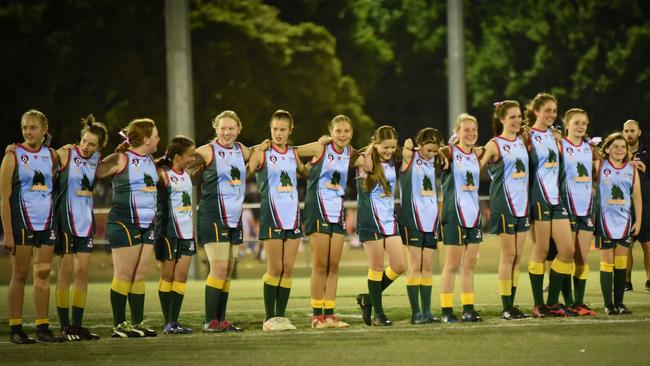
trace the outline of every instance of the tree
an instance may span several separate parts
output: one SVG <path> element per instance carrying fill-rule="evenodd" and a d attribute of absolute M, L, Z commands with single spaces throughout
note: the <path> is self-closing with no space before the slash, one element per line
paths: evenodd
<path fill-rule="evenodd" d="M 148 188 L 155 187 L 155 184 L 153 179 L 149 174 L 145 173 L 144 174 L 143 178 L 145 185 L 145 187 Z"/>
<path fill-rule="evenodd" d="M 47 189 L 46 185 L 45 184 L 45 179 L 43 173 L 38 170 L 35 170 L 34 173 L 33 177 L 32 190 L 42 190 Z"/>
<path fill-rule="evenodd" d="M 183 191 L 182 194 L 182 207 L 190 207 L 190 209 L 192 205 L 191 200 L 191 198 L 187 191 Z"/>
<path fill-rule="evenodd" d="M 81 186 L 81 190 L 90 192 L 91 190 L 92 192 L 92 187 L 88 178 L 84 173 L 80 184 Z"/>
<path fill-rule="evenodd" d="M 339 171 L 334 171 L 332 175 L 331 182 L 330 182 L 332 186 L 340 186 L 341 175 Z"/>
<path fill-rule="evenodd" d="M 235 166 L 231 166 L 231 171 L 230 173 L 232 182 L 240 182 L 241 177 L 241 173 L 239 169 Z"/>
<path fill-rule="evenodd" d="M 433 191 L 433 188 L 431 179 L 427 176 L 425 175 L 423 179 L 423 190 L 426 191 Z"/>
<path fill-rule="evenodd" d="M 556 153 L 553 151 L 554 150 L 549 148 L 548 151 L 548 163 L 550 163 L 552 164 L 557 162 L 557 158 Z"/>
<path fill-rule="evenodd" d="M 620 187 L 618 185 L 614 184 L 612 187 L 611 192 L 611 196 L 612 200 L 617 200 L 615 201 L 623 200 L 625 199 L 624 194 Z"/>
<path fill-rule="evenodd" d="M 473 175 L 470 171 L 467 171 L 466 174 L 466 186 L 469 187 L 474 187 L 475 185 Z"/>
<path fill-rule="evenodd" d="M 280 175 L 280 178 L 282 187 L 293 187 L 291 179 L 286 171 L 282 171 Z"/>
<path fill-rule="evenodd" d="M 519 173 L 525 173 L 526 171 L 525 165 L 521 159 L 517 158 L 515 164 L 516 172 Z"/>
<path fill-rule="evenodd" d="M 577 171 L 578 177 L 588 177 L 589 175 L 588 171 L 582 162 L 578 162 L 577 165 Z"/>

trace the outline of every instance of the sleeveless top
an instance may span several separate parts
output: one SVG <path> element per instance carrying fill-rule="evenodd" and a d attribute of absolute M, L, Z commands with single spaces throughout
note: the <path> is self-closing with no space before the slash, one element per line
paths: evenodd
<path fill-rule="evenodd" d="M 68 159 L 64 164 L 58 175 L 57 182 L 57 188 L 56 201 L 58 219 L 62 230 L 67 233 L 76 237 L 92 237 L 94 228 L 94 221 L 93 210 L 94 206 L 93 195 L 93 191 L 96 179 L 96 172 L 101 159 L 101 153 L 98 151 L 88 158 L 83 157 L 77 146 L 73 149 L 69 150 Z"/>
<path fill-rule="evenodd" d="M 561 153 L 560 192 L 565 206 L 573 216 L 590 216 L 592 207 L 593 179 L 592 168 L 593 154 L 591 146 L 583 140 L 579 145 L 575 145 L 565 138 L 561 142 Z"/>
<path fill-rule="evenodd" d="M 401 174 L 400 181 L 401 208 L 399 217 L 401 224 L 407 227 L 414 228 L 422 232 L 436 232 L 438 221 L 438 202 L 436 193 L 435 160 L 435 156 L 428 160 L 423 159 L 417 151 L 414 151 L 413 156 L 409 164 Z"/>
<path fill-rule="evenodd" d="M 307 181 L 307 190 L 305 200 L 305 216 L 311 219 L 318 219 L 330 223 L 343 223 L 344 219 L 343 203 L 349 168 L 351 155 L 351 148 L 348 146 L 344 147 L 342 151 L 337 151 L 333 143 L 329 143 L 324 147 L 322 155 L 316 160 L 311 162 L 312 166 Z"/>
<path fill-rule="evenodd" d="M 12 193 L 10 203 L 12 212 L 13 222 L 22 222 L 22 225 L 32 231 L 45 231 L 51 228 L 53 205 L 52 195 L 53 191 L 53 152 L 46 146 L 42 145 L 39 150 L 31 150 L 26 146 L 18 144 L 14 153 L 15 163 L 16 164 L 12 179 Z"/>
<path fill-rule="evenodd" d="M 381 184 L 377 183 L 370 192 L 365 191 L 364 184 L 364 179 L 367 175 L 361 168 L 357 169 L 357 184 L 358 214 L 357 223 L 358 231 L 366 228 L 379 230 L 382 235 L 391 236 L 397 234 L 397 221 L 395 217 L 394 206 L 394 196 L 396 180 L 397 178 L 395 164 L 393 160 L 381 163 L 381 168 L 384 172 L 385 177 L 390 188 L 390 192 L 387 194 Z M 375 167 L 376 170 L 380 167 Z"/>
<path fill-rule="evenodd" d="M 205 215 L 212 221 L 219 221 L 225 226 L 232 228 L 238 228 L 241 224 L 242 211 L 246 188 L 246 170 L 243 152 L 240 144 L 236 143 L 230 148 L 225 147 L 214 140 L 210 145 L 212 149 L 212 160 L 202 173 L 201 198 L 199 205 L 199 212 L 201 216 Z"/>
<path fill-rule="evenodd" d="M 164 169 L 170 183 L 167 187 L 163 181 L 159 182 L 160 187 L 158 191 L 156 218 L 156 229 L 165 236 L 180 239 L 193 239 L 194 235 L 192 216 L 192 183 L 190 174 L 186 171 L 178 172 L 171 168 L 165 167 Z"/>
<path fill-rule="evenodd" d="M 124 152 L 128 160 L 124 169 L 113 177 L 112 182 L 113 191 L 112 204 L 109 214 L 109 220 L 125 222 L 132 224 L 141 229 L 148 229 L 152 223 L 155 215 L 157 200 L 157 187 L 158 177 L 154 161 L 150 155 L 144 156 L 130 150 Z"/>
<path fill-rule="evenodd" d="M 514 140 L 509 140 L 498 136 L 492 139 L 496 144 L 499 152 L 499 158 L 496 162 L 488 164 L 488 172 L 492 182 L 490 186 L 490 207 L 492 212 L 509 212 L 512 217 L 524 217 L 528 215 L 529 201 L 528 189 L 529 179 L 528 152 L 523 141 L 518 137 Z"/>
<path fill-rule="evenodd" d="M 256 179 L 260 196 L 260 224 L 283 230 L 297 230 L 300 224 L 299 207 L 296 170 L 297 170 L 297 155 L 292 146 L 287 146 L 284 152 L 278 150 L 273 146 L 264 152 L 264 161 L 263 165 L 256 173 Z"/>
<path fill-rule="evenodd" d="M 597 178 L 598 184 L 597 189 L 598 211 L 597 213 L 598 221 L 603 233 L 610 239 L 623 239 L 629 236 L 632 218 L 631 215 L 632 210 L 631 199 L 632 191 L 634 180 L 634 165 L 627 163 L 619 168 L 614 167 L 609 160 L 603 160 Z"/>
<path fill-rule="evenodd" d="M 530 158 L 531 168 L 534 173 L 532 177 L 532 194 L 536 197 L 542 197 L 550 205 L 556 205 L 560 203 L 559 198 L 559 153 L 557 143 L 550 129 L 543 131 L 533 128 L 530 134 Z"/>
<path fill-rule="evenodd" d="M 449 222 L 454 216 L 460 226 L 466 228 L 473 228 L 478 227 L 480 218 L 480 211 L 478 190 L 480 179 L 480 165 L 475 152 L 466 153 L 456 145 L 450 145 L 450 155 L 449 168 L 442 174 L 442 185 L 443 201 L 442 218 L 443 222 Z"/>

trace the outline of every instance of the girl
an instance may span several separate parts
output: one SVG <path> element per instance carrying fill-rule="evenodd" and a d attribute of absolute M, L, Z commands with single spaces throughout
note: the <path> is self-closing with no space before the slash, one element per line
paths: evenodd
<path fill-rule="evenodd" d="M 288 111 L 278 110 L 271 117 L 270 125 L 272 140 L 270 148 L 263 151 L 255 150 L 248 163 L 248 174 L 255 172 L 261 198 L 259 238 L 263 243 L 267 262 L 267 270 L 264 276 L 264 298 L 266 317 L 262 328 L 266 331 L 291 330 L 296 329 L 288 319 L 284 317 L 291 289 L 293 268 L 301 236 L 297 182 L 297 171 L 303 172 L 304 168 L 295 150 L 289 143 L 289 138 L 293 128 L 293 118 Z"/>
<path fill-rule="evenodd" d="M 401 208 L 399 216 L 400 232 L 403 243 L 407 246 L 410 257 L 410 263 L 407 281 L 407 292 L 412 311 L 411 324 L 421 324 L 430 323 L 436 320 L 432 315 L 430 311 L 432 284 L 432 255 L 437 246 L 438 212 L 438 201 L 436 193 L 436 164 L 440 165 L 440 160 L 435 157 L 444 141 L 439 131 L 433 128 L 425 128 L 418 132 L 415 139 L 415 149 L 411 140 L 407 138 L 402 154 L 403 158 L 402 162 L 400 184 Z M 420 309 L 420 298 L 422 305 Z"/>
<path fill-rule="evenodd" d="M 575 247 L 572 239 L 568 213 L 560 197 L 559 190 L 559 146 L 551 128 L 557 116 L 557 101 L 551 94 L 540 93 L 527 105 L 526 114 L 527 125 L 531 128 L 528 139 L 531 169 L 531 185 L 530 198 L 532 213 L 534 245 L 529 264 L 529 273 L 534 300 L 533 317 L 560 316 L 571 316 L 576 314 L 559 303 L 559 294 L 566 282 L 571 280 L 571 276 Z M 552 235 L 558 253 L 551 265 L 548 297 L 545 304 L 543 297 L 544 264 L 549 250 L 549 242 Z"/>
<path fill-rule="evenodd" d="M 242 129 L 242 124 L 237 114 L 233 111 L 226 110 L 217 115 L 212 122 L 216 137 L 212 142 L 197 148 L 197 161 L 192 165 L 197 168 L 193 175 L 201 174 L 201 199 L 199 205 L 198 219 L 199 243 L 204 246 L 209 262 L 210 271 L 205 285 L 205 318 L 203 328 L 203 332 L 240 332 L 241 330 L 226 319 L 226 310 L 232 276 L 242 239 L 242 210 L 245 192 L 245 180 L 246 164 L 251 154 L 250 150 L 236 140 Z"/>
<path fill-rule="evenodd" d="M 156 259 L 162 262 L 162 269 L 159 288 L 159 296 L 165 323 L 163 334 L 190 334 L 192 330 L 179 324 L 178 319 L 185 292 L 188 271 L 192 260 L 192 256 L 196 253 L 192 217 L 192 182 L 191 177 L 186 168 L 194 159 L 195 149 L 193 141 L 183 136 L 175 136 L 168 144 L 165 155 L 156 164 L 159 177 L 156 218 L 156 240 L 155 249 Z"/>
<path fill-rule="evenodd" d="M 587 114 L 583 109 L 573 108 L 565 113 L 564 120 L 566 137 L 561 141 L 560 178 L 560 194 L 563 202 L 569 214 L 569 219 L 575 245 L 573 283 L 575 290 L 575 298 L 570 289 L 570 282 L 564 284 L 567 291 L 563 290 L 565 301 L 570 310 L 581 316 L 593 316 L 597 314 L 584 303 L 584 296 L 589 269 L 588 262 L 589 248 L 593 239 L 594 227 L 592 218 L 593 162 L 598 158 L 591 145 L 585 140 L 589 121 Z"/>
<path fill-rule="evenodd" d="M 157 129 L 153 120 L 144 118 L 132 120 L 121 134 L 127 139 L 116 148 L 115 152 L 105 158 L 99 168 L 99 176 L 112 176 L 113 196 L 107 224 L 107 237 L 111 247 L 114 270 L 110 293 L 114 324 L 112 337 L 119 338 L 156 336 L 156 332 L 142 325 L 144 319 L 145 275 L 149 260 L 153 251 L 155 236 L 153 223 L 156 207 L 158 174 L 151 154 L 156 151 L 159 138 Z M 131 322 L 126 321 L 126 306 L 127 298 L 130 306 Z"/>
<path fill-rule="evenodd" d="M 55 337 L 49 328 L 48 311 L 50 287 L 50 271 L 56 237 L 56 232 L 52 225 L 52 187 L 53 172 L 58 168 L 59 160 L 54 150 L 49 148 L 45 142 L 48 126 L 47 117 L 41 112 L 36 110 L 30 110 L 21 115 L 21 126 L 24 142 L 16 146 L 14 151 L 7 151 L 0 166 L 1 192 L 1 216 L 4 233 L 4 248 L 11 253 L 12 272 L 7 296 L 9 311 L 10 341 L 17 344 L 29 344 L 37 342 L 59 342 L 63 338 Z M 36 340 L 26 335 L 22 328 L 22 312 L 25 282 L 27 277 L 32 252 L 34 252 L 33 270 L 34 286 L 34 299 L 36 315 Z"/>
<path fill-rule="evenodd" d="M 454 279 L 459 267 L 461 267 L 461 302 L 463 306 L 462 321 L 481 322 L 481 318 L 474 308 L 474 268 L 477 261 L 479 245 L 482 241 L 482 233 L 480 227 L 480 211 L 478 191 L 480 174 L 479 156 L 474 146 L 478 137 L 478 123 L 475 117 L 464 113 L 456 117 L 455 130 L 457 137 L 455 144 L 444 147 L 441 151 L 449 161 L 449 168 L 443 171 L 442 180 L 443 205 L 440 231 L 445 248 L 445 262 L 441 276 L 440 298 L 442 311 L 441 319 L 445 323 L 455 323 L 460 321 L 453 312 Z"/>
<path fill-rule="evenodd" d="M 62 165 L 57 178 L 56 210 L 60 240 L 55 245 L 56 254 L 61 255 L 56 286 L 56 304 L 61 326 L 61 336 L 69 340 L 96 340 L 100 337 L 81 326 L 87 297 L 87 280 L 90 257 L 93 250 L 94 218 L 93 213 L 94 204 L 92 192 L 98 176 L 98 169 L 101 159 L 101 149 L 107 145 L 107 130 L 104 124 L 95 121 L 93 114 L 82 120 L 83 126 L 79 145 L 60 148 L 57 152 Z M 72 321 L 70 321 L 70 286 L 74 279 L 72 294 Z"/>
<path fill-rule="evenodd" d="M 382 293 L 406 268 L 406 262 L 394 210 L 394 192 L 397 181 L 395 163 L 396 159 L 398 135 L 395 129 L 390 126 L 381 126 L 374 134 L 371 142 L 364 151 L 363 169 L 357 169 L 358 210 L 357 215 L 357 228 L 359 239 L 363 244 L 369 261 L 368 282 L 369 294 L 361 294 L 357 297 L 357 301 L 361 308 L 363 319 L 366 325 L 387 326 L 393 325 L 384 313 L 382 302 Z M 388 254 L 389 266 L 384 269 L 384 255 Z M 374 308 L 374 319 L 371 324 L 371 312 Z"/>
<path fill-rule="evenodd" d="M 640 230 L 642 209 L 642 200 L 638 173 L 633 164 L 629 164 L 629 147 L 624 135 L 620 133 L 613 133 L 605 139 L 602 149 L 603 160 L 596 162 L 595 166 L 597 174 L 595 178 L 596 184 L 596 246 L 601 252 L 600 275 L 601 288 L 605 306 L 605 311 L 608 315 L 625 314 L 632 314 L 623 303 L 627 255 L 633 236 L 638 235 Z M 632 208 L 634 213 L 634 220 L 632 220 Z"/>
<path fill-rule="evenodd" d="M 519 279 L 519 265 L 527 233 L 530 227 L 528 216 L 528 153 L 522 137 L 518 135 L 521 129 L 521 111 L 518 102 L 511 100 L 495 103 L 495 109 L 493 117 L 493 129 L 496 136 L 485 145 L 485 153 L 481 160 L 481 167 L 488 165 L 491 179 L 490 192 L 490 231 L 499 237 L 501 250 L 498 269 L 499 289 L 503 305 L 502 318 L 506 320 L 525 318 L 524 314 L 514 305 L 514 301 Z"/>
<path fill-rule="evenodd" d="M 309 237 L 313 252 L 311 282 L 312 328 L 348 328 L 349 324 L 340 320 L 334 315 L 335 301 L 338 278 L 338 270 L 346 231 L 343 202 L 350 165 L 361 166 L 362 160 L 354 149 L 349 145 L 353 132 L 351 120 L 346 115 L 338 115 L 331 120 L 328 127 L 329 136 L 324 144 L 317 142 L 297 147 L 299 156 L 311 158 L 305 201 L 304 231 Z"/>

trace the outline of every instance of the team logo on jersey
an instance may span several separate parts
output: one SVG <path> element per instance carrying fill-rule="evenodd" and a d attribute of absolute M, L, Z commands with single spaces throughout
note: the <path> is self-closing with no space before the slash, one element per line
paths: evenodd
<path fill-rule="evenodd" d="M 293 187 L 291 179 L 289 175 L 286 171 L 281 171 L 280 177 L 280 181 L 281 185 L 276 187 L 277 192 L 293 192 Z"/>
<path fill-rule="evenodd" d="M 92 238 L 89 238 L 87 242 L 87 247 L 89 248 L 93 248 L 94 245 L 93 240 Z"/>
<path fill-rule="evenodd" d="M 239 169 L 235 166 L 231 164 L 230 178 L 230 182 L 229 180 L 230 185 L 235 186 L 240 185 L 241 183 L 241 173 Z"/>
<path fill-rule="evenodd" d="M 182 201 L 180 206 L 176 207 L 176 211 L 187 212 L 192 210 L 192 204 L 191 197 L 189 193 L 185 191 L 182 191 L 181 201 Z"/>
<path fill-rule="evenodd" d="M 574 152 L 573 148 L 569 147 L 567 147 L 566 151 L 569 155 L 573 155 L 574 153 Z"/>
<path fill-rule="evenodd" d="M 341 174 L 339 171 L 335 171 L 332 173 L 332 177 L 330 181 L 325 186 L 329 189 L 336 190 L 341 189 L 340 180 L 341 182 Z"/>
<path fill-rule="evenodd" d="M 30 191 L 47 191 L 48 189 L 47 185 L 45 183 L 45 178 L 43 174 L 43 173 L 38 170 L 35 170 Z"/>
<path fill-rule="evenodd" d="M 456 155 L 456 160 L 459 165 L 463 164 L 462 163 L 462 156 L 460 155 Z"/>
<path fill-rule="evenodd" d="M 434 196 L 434 191 L 432 181 L 429 177 L 429 176 L 425 175 L 423 178 L 422 185 L 422 189 L 420 192 L 421 196 L 429 197 Z"/>
<path fill-rule="evenodd" d="M 503 146 L 503 149 L 506 153 L 510 154 L 511 150 L 510 145 L 507 144 Z"/>
<path fill-rule="evenodd" d="M 520 179 L 525 177 L 526 175 L 526 167 L 522 160 L 518 158 L 517 158 L 515 162 L 515 166 L 516 172 L 511 174 L 512 179 Z"/>
<path fill-rule="evenodd" d="M 328 154 L 327 158 L 330 162 L 334 161 L 334 156 L 332 154 Z"/>
<path fill-rule="evenodd" d="M 546 162 L 542 165 L 546 168 L 553 168 L 558 166 L 557 158 L 557 154 L 554 150 L 549 148 L 548 151 L 548 158 Z"/>
<path fill-rule="evenodd" d="M 176 176 L 172 176 L 171 175 L 170 180 L 172 183 L 176 183 L 178 182 L 178 178 Z"/>
<path fill-rule="evenodd" d="M 537 143 L 541 143 L 542 141 L 542 140 L 541 136 L 537 135 L 534 138 Z"/>
<path fill-rule="evenodd" d="M 578 162 L 577 165 L 577 176 L 574 177 L 574 181 L 577 182 L 590 182 L 591 180 L 588 170 L 582 162 Z"/>
<path fill-rule="evenodd" d="M 145 184 L 141 189 L 141 191 L 146 192 L 156 192 L 157 190 L 155 185 L 155 181 L 153 179 L 149 174 L 145 173 L 144 173 L 143 177 L 144 183 Z"/>
<path fill-rule="evenodd" d="M 416 165 L 421 166 L 423 163 L 421 159 L 417 159 L 416 161 Z"/>
<path fill-rule="evenodd" d="M 275 164 L 277 161 L 277 157 L 275 155 L 271 155 L 269 158 L 269 159 L 271 162 L 271 163 Z"/>
<path fill-rule="evenodd" d="M 627 201 L 625 199 L 624 193 L 623 191 L 618 185 L 614 184 L 611 189 L 611 198 L 606 202 L 611 205 L 625 205 Z"/>
<path fill-rule="evenodd" d="M 92 185 L 88 177 L 87 177 L 84 173 L 80 183 L 80 189 L 75 192 L 77 196 L 82 196 L 87 197 L 92 196 Z"/>
<path fill-rule="evenodd" d="M 467 171 L 465 177 L 466 183 L 460 188 L 464 191 L 475 191 L 478 189 L 477 188 L 474 181 L 474 177 L 472 173 L 473 172 Z"/>
<path fill-rule="evenodd" d="M 26 155 L 21 155 L 20 158 L 21 163 L 24 165 L 28 165 L 29 163 L 29 157 Z"/>
<path fill-rule="evenodd" d="M 609 176 L 611 175 L 611 170 L 610 170 L 607 168 L 606 167 L 603 171 L 604 179 L 604 183 L 608 183 Z"/>
<path fill-rule="evenodd" d="M 131 162 L 133 166 L 139 167 L 138 166 L 140 165 L 140 160 L 137 158 L 133 158 Z"/>
<path fill-rule="evenodd" d="M 80 158 L 79 157 L 75 157 L 73 161 L 74 161 L 75 165 L 80 166 L 81 164 L 82 163 Z"/>
<path fill-rule="evenodd" d="M 218 151 L 218 155 L 222 158 L 225 158 L 225 154 L 224 151 Z"/>

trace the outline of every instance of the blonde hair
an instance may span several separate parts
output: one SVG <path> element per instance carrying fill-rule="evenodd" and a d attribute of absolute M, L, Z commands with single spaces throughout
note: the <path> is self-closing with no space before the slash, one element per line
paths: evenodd
<path fill-rule="evenodd" d="M 240 131 L 244 128 L 243 127 L 240 119 L 236 113 L 237 112 L 235 112 L 231 110 L 224 110 L 216 116 L 214 118 L 212 121 L 212 127 L 215 128 L 218 126 L 220 120 L 224 118 L 230 118 L 234 120 L 237 124 Z"/>

